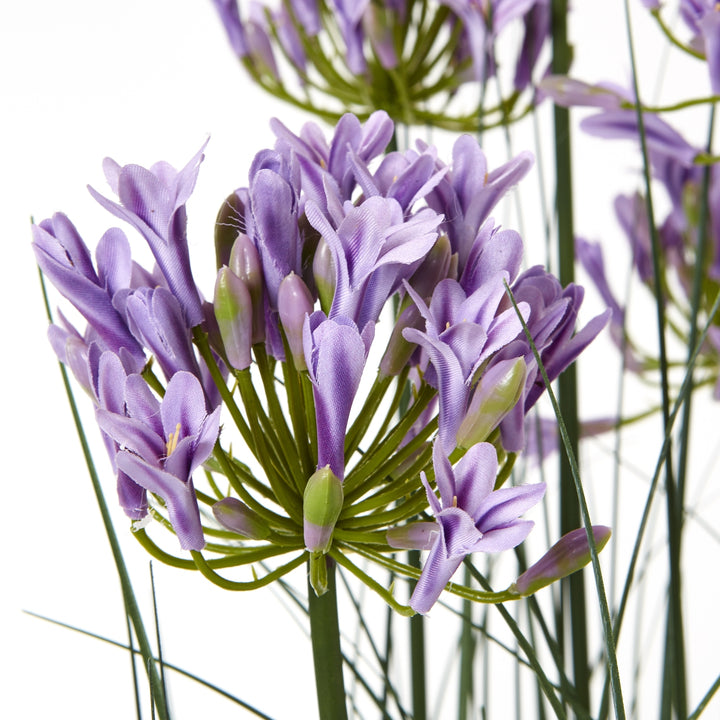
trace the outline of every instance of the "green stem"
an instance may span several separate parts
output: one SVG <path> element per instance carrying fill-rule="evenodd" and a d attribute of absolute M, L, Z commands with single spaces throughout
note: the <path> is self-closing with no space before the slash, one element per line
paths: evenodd
<path fill-rule="evenodd" d="M 426 680 L 424 617 L 418 614 L 410 618 L 410 637 L 412 704 L 414 720 L 423 720 L 427 717 L 426 702 Z M 412 567 L 421 568 L 420 551 L 412 550 L 408 552 L 408 562 Z"/>
<path fill-rule="evenodd" d="M 575 261 L 572 192 L 570 115 L 568 109 L 555 105 L 554 110 L 556 182 L 556 206 L 557 210 L 559 278 L 564 287 L 574 281 L 574 265 Z M 575 573 L 561 582 L 559 618 L 564 619 L 569 608 L 573 672 L 577 695 L 584 706 L 589 709 L 590 697 L 590 674 L 589 670 L 586 607 L 584 577 L 583 573 Z M 559 376 L 558 389 L 560 413 L 566 425 L 572 455 L 578 458 L 579 432 L 576 365 L 571 365 Z M 567 75 L 571 62 L 571 48 L 568 41 L 567 28 L 568 0 L 552 0 L 553 49 L 552 70 L 554 74 Z M 560 453 L 560 534 L 564 535 L 580 525 L 580 514 L 568 453 Z M 563 648 L 563 626 L 561 621 L 558 625 L 559 645 Z"/>
<path fill-rule="evenodd" d="M 335 563 L 326 556 L 327 570 L 327 591 L 319 598 L 308 583 L 309 616 L 318 706 L 318 720 L 347 720 L 347 711 L 343 675 L 343 662 L 341 648 L 335 576 Z"/>
<path fill-rule="evenodd" d="M 161 720 L 170 720 L 162 684 L 156 667 L 155 660 L 139 609 L 130 578 L 102 489 L 87 440 L 67 372 L 64 366 L 61 362 L 59 368 L 89 474 L 115 564 L 122 591 L 126 612 L 132 622 L 150 685 L 153 702 Z M 51 324 L 52 320 L 44 279 L 40 271 L 40 281 L 48 319 Z"/>
<path fill-rule="evenodd" d="M 672 448 L 668 447 L 665 469 L 665 481 L 668 535 L 669 571 L 670 575 L 666 641 L 666 664 L 673 669 L 667 676 L 672 691 L 662 696 L 670 699 L 679 717 L 685 718 L 687 714 L 686 670 L 681 595 L 681 576 L 679 552 L 682 526 L 678 520 L 682 512 L 678 496 L 678 488 L 672 465 Z M 629 2 L 625 0 L 625 16 L 632 72 L 634 95 L 638 102 L 638 108 L 636 113 L 643 164 L 643 172 L 646 191 L 646 208 L 651 244 L 661 380 L 663 428 L 664 436 L 669 435 L 670 401 L 666 341 L 665 300 L 663 294 L 661 272 L 661 252 L 660 241 L 654 219 L 653 197 L 651 188 L 650 167 L 643 114 L 640 108 L 641 104 L 630 15 Z"/>

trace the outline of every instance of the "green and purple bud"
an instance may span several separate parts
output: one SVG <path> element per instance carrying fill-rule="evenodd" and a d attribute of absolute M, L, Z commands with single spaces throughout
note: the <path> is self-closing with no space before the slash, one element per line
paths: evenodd
<path fill-rule="evenodd" d="M 233 368 L 240 370 L 248 368 L 252 362 L 251 353 L 253 321 L 253 306 L 250 293 L 245 283 L 227 267 L 222 267 L 219 272 L 216 281 L 214 295 L 214 312 L 228 361 Z"/>
<path fill-rule="evenodd" d="M 476 387 L 467 412 L 458 430 L 456 438 L 459 446 L 467 449 L 479 442 L 484 442 L 520 399 L 526 379 L 527 367 L 523 357 L 498 362 L 489 368 L 482 376 Z"/>
<path fill-rule="evenodd" d="M 303 329 L 305 317 L 313 312 L 313 306 L 314 302 L 311 294 L 303 280 L 297 275 L 291 272 L 280 284 L 278 292 L 278 311 L 296 368 L 301 371 L 307 369 L 303 347 Z"/>
<path fill-rule="evenodd" d="M 263 518 L 239 500 L 232 497 L 227 497 L 211 506 L 213 513 L 217 521 L 226 529 L 250 539 L 261 540 L 269 537 L 271 530 Z"/>
<path fill-rule="evenodd" d="M 318 243 L 313 260 L 313 274 L 319 297 L 321 308 L 328 315 L 334 299 L 336 285 L 336 271 L 331 250 L 327 243 L 321 238 Z"/>
<path fill-rule="evenodd" d="M 587 565 L 591 560 L 591 553 L 585 528 L 579 528 L 566 534 L 538 561 L 520 576 L 509 588 L 509 592 L 524 596 L 529 596 L 544 587 L 573 573 Z M 599 553 L 607 543 L 611 535 L 611 528 L 600 525 L 594 525 L 592 530 L 596 551 Z"/>
<path fill-rule="evenodd" d="M 343 506 L 344 496 L 342 482 L 332 471 L 328 465 L 317 470 L 309 479 L 304 492 L 303 508 L 304 522 L 304 536 L 306 547 L 311 553 L 324 554 L 329 550 L 335 525 Z"/>
<path fill-rule="evenodd" d="M 255 245 L 251 239 L 243 233 L 239 233 L 233 245 L 230 255 L 229 267 L 232 272 L 244 282 L 249 291 L 252 304 L 252 344 L 263 342 L 265 338 L 265 323 L 263 289 L 263 277 L 261 261 Z"/>

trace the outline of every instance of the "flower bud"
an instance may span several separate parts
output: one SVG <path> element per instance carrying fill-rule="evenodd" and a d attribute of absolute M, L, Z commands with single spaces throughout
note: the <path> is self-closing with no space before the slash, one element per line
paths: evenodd
<path fill-rule="evenodd" d="M 402 334 L 403 330 L 409 327 L 421 328 L 424 322 L 416 305 L 411 304 L 402 311 L 395 324 L 385 352 L 379 366 L 380 375 L 385 377 L 398 375 L 407 364 L 417 345 L 405 339 Z"/>
<path fill-rule="evenodd" d="M 304 537 L 307 549 L 311 552 L 318 553 L 325 553 L 330 548 L 335 524 L 343 506 L 344 496 L 342 482 L 332 471 L 328 465 L 317 470 L 309 479 L 304 492 L 303 512 L 304 518 Z"/>
<path fill-rule="evenodd" d="M 449 276 L 451 264 L 452 249 L 447 235 L 440 235 L 420 266 L 411 277 L 409 282 L 412 288 L 423 298 L 431 297 L 436 286 L 439 282 Z"/>
<path fill-rule="evenodd" d="M 249 367 L 251 363 L 252 307 L 250 293 L 244 282 L 226 267 L 222 267 L 218 274 L 215 287 L 214 300 L 214 311 L 227 359 L 231 366 L 239 370 Z"/>
<path fill-rule="evenodd" d="M 523 596 L 534 594 L 538 590 L 581 569 L 591 561 L 591 555 L 587 535 L 585 528 L 579 528 L 566 534 L 537 562 L 521 575 L 508 591 Z M 598 553 L 603 549 L 611 535 L 611 529 L 605 526 L 596 525 L 591 527 L 596 548 Z"/>
<path fill-rule="evenodd" d="M 213 513 L 217 521 L 226 529 L 248 538 L 258 540 L 267 538 L 270 534 L 270 528 L 262 517 L 236 498 L 227 497 L 211 506 Z"/>
<path fill-rule="evenodd" d="M 231 193 L 223 203 L 217 215 L 214 232 L 216 263 L 218 271 L 224 265 L 228 265 L 232 247 L 238 235 L 238 226 L 244 214 L 244 204 L 236 193 Z"/>
<path fill-rule="evenodd" d="M 278 292 L 278 309 L 280 317 L 296 368 L 300 370 L 307 370 L 303 347 L 303 327 L 306 315 L 312 314 L 314 302 L 309 290 L 301 278 L 293 272 L 285 277 L 280 284 Z"/>
<path fill-rule="evenodd" d="M 318 243 L 313 260 L 313 273 L 320 301 L 321 308 L 326 315 L 329 313 L 334 297 L 336 285 L 336 272 L 332 255 L 329 247 L 325 241 L 321 238 Z"/>
<path fill-rule="evenodd" d="M 468 448 L 479 442 L 485 442 L 490 434 L 519 400 L 526 380 L 526 362 L 520 357 L 498 362 L 489 368 L 482 376 L 475 389 L 470 405 L 457 433 L 456 439 L 459 446 Z"/>
<path fill-rule="evenodd" d="M 263 290 L 263 277 L 261 261 L 253 241 L 243 233 L 239 233 L 233 245 L 230 256 L 229 267 L 231 271 L 245 283 L 250 293 L 253 311 L 252 318 L 252 344 L 263 342 L 265 338 L 265 324 Z"/>
<path fill-rule="evenodd" d="M 415 522 L 406 525 L 394 527 L 387 530 L 386 537 L 389 546 L 395 548 L 402 549 L 429 550 L 434 542 L 436 536 L 439 531 L 439 525 L 435 522 Z"/>

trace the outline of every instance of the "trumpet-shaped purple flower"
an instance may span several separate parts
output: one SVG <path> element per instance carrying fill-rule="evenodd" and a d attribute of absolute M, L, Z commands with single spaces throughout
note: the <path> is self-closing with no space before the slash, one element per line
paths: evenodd
<path fill-rule="evenodd" d="M 374 331 L 373 324 L 368 324 L 361 335 L 356 325 L 350 318 L 339 316 L 328 319 L 320 310 L 306 316 L 303 332 L 305 359 L 313 388 L 315 403 L 318 445 L 318 468 L 329 466 L 335 476 L 342 480 L 345 473 L 344 444 L 346 430 L 352 404 L 359 385 Z"/>
<path fill-rule="evenodd" d="M 108 351 L 102 353 L 94 343 L 89 350 L 87 359 L 89 376 L 98 408 L 106 412 L 121 415 L 126 415 L 125 388 L 128 376 L 118 356 Z M 127 516 L 134 520 L 143 519 L 147 514 L 148 503 L 146 489 L 139 485 L 124 472 L 117 467 L 116 458 L 120 446 L 116 440 L 104 431 L 103 438 L 114 469 L 116 473 L 116 486 L 119 503 Z"/>
<path fill-rule="evenodd" d="M 515 339 L 523 329 L 513 307 L 499 312 L 500 305 L 505 295 L 506 274 L 499 273 L 469 296 L 455 280 L 447 279 L 438 283 L 429 306 L 406 284 L 406 288 L 426 322 L 425 333 L 412 327 L 402 331 L 405 338 L 420 345 L 427 352 L 433 371 L 425 373 L 426 380 L 438 387 L 439 401 L 439 441 L 444 451 L 449 454 L 456 445 L 456 435 L 468 409 L 473 385 L 478 381 L 476 375 L 482 364 L 506 345 Z M 524 302 L 518 306 L 527 319 L 528 307 Z"/>
<path fill-rule="evenodd" d="M 521 515 L 540 501 L 545 491 L 545 483 L 494 490 L 498 466 L 496 450 L 490 443 L 479 443 L 470 448 L 456 466 L 452 467 L 440 443 L 436 441 L 433 448 L 433 464 L 436 485 L 440 494 L 439 499 L 430 487 L 425 473 L 421 473 L 430 506 L 438 526 L 438 532 L 409 603 L 416 612 L 424 614 L 430 610 L 467 554 L 479 551 L 493 553 L 513 548 L 525 540 L 533 526 L 533 522 L 519 519 Z"/>
<path fill-rule="evenodd" d="M 612 311 L 608 309 L 591 320 L 580 330 L 576 332 L 577 316 L 584 297 L 584 288 L 573 283 L 563 288 L 558 280 L 540 266 L 534 266 L 521 275 L 511 289 L 519 307 L 521 301 L 529 310 L 528 329 L 550 381 L 554 381 L 579 355 L 592 341 L 607 323 Z M 502 349 L 492 361 L 496 362 L 513 357 L 524 357 L 529 370 L 522 399 L 501 423 L 502 440 L 503 446 L 509 452 L 519 452 L 524 446 L 524 418 L 545 390 L 545 383 L 528 342 L 523 334 L 516 341 Z"/>
<path fill-rule="evenodd" d="M 299 136 L 292 133 L 277 119 L 271 120 L 271 127 L 277 138 L 276 150 L 286 157 L 295 154 L 301 167 L 303 192 L 309 200 L 314 200 L 326 214 L 328 194 L 336 195 L 341 203 L 352 198 L 352 192 L 355 186 L 354 158 L 359 158 L 363 163 L 368 163 L 384 151 L 393 136 L 394 124 L 384 111 L 375 111 L 363 125 L 356 116 L 348 113 L 342 116 L 329 143 L 318 126 L 310 122 L 304 125 Z M 328 186 L 332 187 L 333 193 L 328 190 Z"/>
<path fill-rule="evenodd" d="M 505 193 L 525 176 L 534 162 L 532 154 L 528 152 L 522 153 L 495 170 L 488 171 L 486 157 L 475 139 L 468 135 L 463 135 L 454 143 L 452 165 L 435 189 L 427 194 L 427 204 L 445 217 L 442 229 L 448 235 L 454 252 L 458 253 L 458 273 L 461 277 L 477 237 L 489 214 Z"/>
<path fill-rule="evenodd" d="M 205 395 L 198 379 L 189 372 L 180 371 L 171 378 L 162 401 L 158 402 L 141 376 L 136 374 L 129 375 L 124 385 L 124 415 L 99 407 L 96 412 L 98 423 L 103 431 L 115 440 L 121 448 L 115 457 L 116 467 L 144 489 L 161 497 L 167 507 L 169 518 L 183 549 L 201 550 L 205 543 L 192 478 L 193 472 L 210 456 L 219 432 L 219 407 L 208 415 L 205 408 Z M 100 375 L 99 395 L 117 392 L 117 388 L 108 388 L 107 383 L 113 380 L 106 375 Z"/>
<path fill-rule="evenodd" d="M 86 319 L 95 332 L 105 348 L 119 355 L 128 369 L 139 372 L 145 361 L 143 349 L 129 329 L 125 318 L 117 308 L 116 299 L 119 292 L 130 286 L 132 266 L 129 245 L 123 232 L 115 228 L 107 231 L 101 239 L 96 252 L 98 271 L 93 266 L 89 251 L 74 226 L 65 215 L 58 213 L 51 218 L 33 226 L 33 247 L 39 267 L 64 297 L 68 299 Z"/>
<path fill-rule="evenodd" d="M 191 272 L 187 239 L 187 221 L 185 204 L 194 188 L 203 154 L 204 145 L 183 169 L 178 172 L 166 162 L 158 162 L 149 169 L 136 165 L 121 166 L 108 157 L 103 164 L 108 184 L 118 197 L 119 203 L 107 199 L 90 186 L 89 190 L 94 198 L 108 211 L 132 225 L 146 240 L 165 279 L 169 288 L 178 300 L 190 326 L 195 326 L 203 321 L 202 303 Z"/>
<path fill-rule="evenodd" d="M 190 334 L 180 306 L 175 296 L 163 287 L 152 288 L 141 288 L 127 297 L 126 306 L 128 314 L 134 333 L 153 353 L 168 381 L 177 372 L 181 370 L 189 371 L 200 378 L 200 370 L 192 348 Z"/>
<path fill-rule="evenodd" d="M 346 316 L 353 319 L 361 329 L 368 323 L 375 323 L 386 301 L 398 288 L 402 280 L 410 277 L 433 246 L 437 238 L 437 227 L 443 218 L 427 208 L 406 219 L 397 201 L 390 198 L 372 197 L 357 207 L 347 202 L 344 215 L 336 230 L 314 203 L 307 203 L 306 210 L 308 220 L 320 233 L 331 251 L 337 276 L 334 297 L 329 317 Z"/>

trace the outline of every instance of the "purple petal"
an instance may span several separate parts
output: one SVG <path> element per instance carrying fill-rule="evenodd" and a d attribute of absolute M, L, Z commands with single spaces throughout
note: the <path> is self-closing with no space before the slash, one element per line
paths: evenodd
<path fill-rule="evenodd" d="M 165 501 L 170 521 L 177 536 L 182 549 L 199 551 L 204 548 L 205 542 L 194 488 L 191 479 L 186 482 L 128 452 L 119 452 L 116 460 L 118 467 L 138 484 L 150 492 L 159 496 Z"/>

